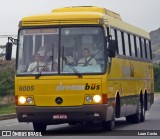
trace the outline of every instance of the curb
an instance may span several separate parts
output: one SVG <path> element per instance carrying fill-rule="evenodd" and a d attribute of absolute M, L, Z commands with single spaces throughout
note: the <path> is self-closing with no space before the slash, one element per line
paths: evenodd
<path fill-rule="evenodd" d="M 14 114 L 4 114 L 0 115 L 0 120 L 4 120 L 17 118 L 17 117 L 16 113 L 12 113 Z"/>

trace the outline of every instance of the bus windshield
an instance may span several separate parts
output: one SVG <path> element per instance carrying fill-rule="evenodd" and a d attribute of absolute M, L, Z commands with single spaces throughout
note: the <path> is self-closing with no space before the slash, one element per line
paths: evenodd
<path fill-rule="evenodd" d="M 37 74 L 41 73 L 41 75 L 46 74 L 90 74 L 105 73 L 105 44 L 104 38 L 105 38 L 103 29 L 100 27 L 64 27 L 62 28 L 47 28 L 25 29 L 21 29 L 19 32 L 19 40 L 17 54 L 17 74 Z"/>

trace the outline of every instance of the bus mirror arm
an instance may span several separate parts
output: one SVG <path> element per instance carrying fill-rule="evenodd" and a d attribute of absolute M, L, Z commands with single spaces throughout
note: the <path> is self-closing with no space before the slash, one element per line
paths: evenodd
<path fill-rule="evenodd" d="M 118 52 L 118 50 L 117 41 L 115 40 L 109 40 L 109 41 L 108 45 L 109 43 L 108 48 L 108 56 L 111 57 L 115 57 L 117 52 Z"/>

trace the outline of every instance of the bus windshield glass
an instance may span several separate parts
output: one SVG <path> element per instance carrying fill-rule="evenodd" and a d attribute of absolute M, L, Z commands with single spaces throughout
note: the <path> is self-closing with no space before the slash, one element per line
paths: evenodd
<path fill-rule="evenodd" d="M 19 40 L 17 54 L 17 74 L 28 74 L 28 75 L 41 73 L 41 75 L 48 74 L 93 74 L 98 73 L 100 74 L 105 72 L 105 43 L 104 38 L 105 38 L 103 29 L 100 27 L 68 27 L 64 28 L 45 28 L 27 29 L 23 29 L 19 31 Z"/>

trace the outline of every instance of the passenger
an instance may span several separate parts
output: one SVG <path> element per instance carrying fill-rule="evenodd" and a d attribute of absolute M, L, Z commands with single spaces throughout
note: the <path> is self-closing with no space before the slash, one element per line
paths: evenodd
<path fill-rule="evenodd" d="M 45 42 L 44 46 L 39 48 L 38 54 L 40 54 L 40 55 L 45 57 L 48 56 L 52 56 L 52 46 L 50 44 L 46 43 Z"/>
<path fill-rule="evenodd" d="M 71 65 L 74 66 L 76 65 L 74 58 L 70 55 L 69 56 L 68 51 L 64 51 L 64 56 Z"/>
<path fill-rule="evenodd" d="M 65 50 L 62 55 L 61 57 L 60 55 L 60 68 L 62 71 L 65 67 L 66 66 L 69 64 L 73 66 L 77 65 L 76 64 L 73 57 L 69 55 L 68 51 Z M 58 58 L 56 58 L 55 62 L 58 63 Z M 64 60 L 64 58 L 65 58 L 65 59 Z M 68 62 L 68 63 L 67 64 L 67 62 Z"/>
<path fill-rule="evenodd" d="M 83 58 L 81 58 L 78 62 L 77 66 L 86 66 L 90 65 L 90 66 L 94 65 L 98 65 L 97 64 L 96 60 L 92 57 L 91 58 L 89 50 L 90 49 L 87 48 L 83 49 L 82 54 Z"/>

